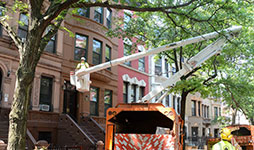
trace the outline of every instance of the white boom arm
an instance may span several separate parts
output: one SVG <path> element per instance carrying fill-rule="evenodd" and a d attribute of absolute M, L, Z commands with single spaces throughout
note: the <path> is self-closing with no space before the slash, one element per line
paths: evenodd
<path fill-rule="evenodd" d="M 176 82 L 180 80 L 181 77 L 187 74 L 197 67 L 205 61 L 214 55 L 220 52 L 221 49 L 227 39 L 225 38 L 221 38 L 209 45 L 201 51 L 196 55 L 190 59 L 190 60 L 183 64 L 183 68 L 180 70 L 169 79 L 163 82 L 160 86 L 153 90 L 149 93 L 143 97 L 141 101 L 143 102 L 145 101 L 150 102 L 153 97 L 154 97 L 164 90 L 169 87 L 173 87 Z M 231 37 L 232 36 L 228 36 L 229 40 Z M 161 97 L 160 99 L 157 101 L 161 101 Z M 163 96 L 165 96 L 164 93 Z"/>
<path fill-rule="evenodd" d="M 195 43 L 202 41 L 211 39 L 215 38 L 219 36 L 220 32 L 224 32 L 230 34 L 239 32 L 241 28 L 241 26 L 235 26 L 218 32 L 214 32 L 191 38 L 180 41 L 165 45 L 160 47 L 145 51 L 137 53 L 127 56 L 120 58 L 104 63 L 98 65 L 85 69 L 81 69 L 75 72 L 75 76 L 76 76 L 79 78 L 86 74 L 92 73 L 97 71 L 101 70 L 114 66 L 125 63 L 126 62 L 141 58 L 149 55 L 156 54 L 163 51 L 169 50 L 180 47 L 190 44 Z M 201 58 L 202 60 L 202 56 L 200 56 Z"/>

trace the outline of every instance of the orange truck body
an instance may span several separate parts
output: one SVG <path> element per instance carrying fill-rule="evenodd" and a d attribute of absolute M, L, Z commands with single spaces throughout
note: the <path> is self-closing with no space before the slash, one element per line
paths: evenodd
<path fill-rule="evenodd" d="M 254 150 L 254 125 L 230 125 L 232 126 L 227 126 L 227 128 L 231 129 L 232 132 L 231 133 L 233 136 L 236 142 L 241 146 L 242 150 Z M 220 141 L 220 138 L 212 138 L 208 140 L 208 150 L 211 150 L 213 145 Z"/>
<path fill-rule="evenodd" d="M 131 104 L 119 104 L 114 108 L 110 108 L 107 110 L 106 125 L 105 150 L 122 149 L 144 149 L 144 147 L 147 149 L 165 149 L 164 146 L 168 149 L 182 150 L 183 136 L 180 131 L 181 131 L 183 124 L 181 117 L 177 114 L 173 108 L 165 108 L 162 104 L 158 103 L 133 103 Z M 158 131 L 158 128 L 169 129 L 169 132 L 162 134 L 156 134 L 156 131 Z"/>

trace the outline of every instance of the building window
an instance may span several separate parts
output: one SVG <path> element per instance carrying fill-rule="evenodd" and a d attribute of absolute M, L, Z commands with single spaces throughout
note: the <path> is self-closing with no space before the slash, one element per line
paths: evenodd
<path fill-rule="evenodd" d="M 96 65 L 101 63 L 102 61 L 102 56 L 101 58 L 102 52 L 102 42 L 94 39 L 93 42 L 93 64 Z"/>
<path fill-rule="evenodd" d="M 138 60 L 138 70 L 141 71 L 145 72 L 145 57 L 141 58 Z M 138 45 L 138 52 L 146 51 L 145 50 L 145 49 L 142 45 Z"/>
<path fill-rule="evenodd" d="M 196 116 L 196 101 L 194 100 L 190 101 L 192 102 L 192 108 L 191 106 L 192 110 L 192 116 Z"/>
<path fill-rule="evenodd" d="M 136 102 L 136 89 L 137 85 L 133 84 L 131 86 L 131 94 L 130 103 L 135 102 Z"/>
<path fill-rule="evenodd" d="M 128 44 L 124 44 L 124 56 L 127 56 L 131 54 L 131 50 L 132 46 Z M 131 61 L 128 61 L 124 63 L 127 64 L 125 65 L 131 66 Z"/>
<path fill-rule="evenodd" d="M 170 102 L 168 94 L 166 97 L 166 102 L 165 103 L 166 107 L 169 107 L 170 106 Z"/>
<path fill-rule="evenodd" d="M 162 59 L 160 59 L 156 61 L 155 64 L 155 75 L 161 76 L 162 74 Z"/>
<path fill-rule="evenodd" d="M 95 87 L 91 87 L 90 94 L 90 115 L 97 116 L 98 116 L 98 108 L 99 94 L 99 88 Z"/>
<path fill-rule="evenodd" d="M 52 53 L 56 53 L 56 35 L 54 35 L 48 43 L 45 48 L 45 51 Z M 46 33 L 48 33 L 49 29 L 48 27 L 46 30 Z"/>
<path fill-rule="evenodd" d="M 126 29 L 128 25 L 129 21 L 130 23 L 131 17 L 131 12 L 126 12 L 128 11 L 124 12 L 124 29 Z"/>
<path fill-rule="evenodd" d="M 144 96 L 145 91 L 145 87 L 139 87 L 139 100 L 141 100 Z"/>
<path fill-rule="evenodd" d="M 169 76 L 168 64 L 166 60 L 165 61 L 165 69 L 166 77 L 170 77 Z"/>
<path fill-rule="evenodd" d="M 173 76 L 176 72 L 176 68 L 174 67 L 172 67 L 172 74 Z"/>
<path fill-rule="evenodd" d="M 207 118 L 209 118 L 209 106 L 207 106 Z"/>
<path fill-rule="evenodd" d="M 138 70 L 141 71 L 145 72 L 145 57 L 141 58 L 137 61 L 139 62 L 138 65 Z"/>
<path fill-rule="evenodd" d="M 112 107 L 112 90 L 108 90 L 106 89 L 104 93 L 104 115 L 106 118 L 106 113 L 108 108 Z"/>
<path fill-rule="evenodd" d="M 181 105 L 180 97 L 177 97 L 177 110 L 179 115 L 181 110 L 181 106 L 180 103 Z"/>
<path fill-rule="evenodd" d="M 221 116 L 221 108 L 219 106 L 219 116 Z"/>
<path fill-rule="evenodd" d="M 206 135 L 205 131 L 206 133 L 206 129 L 205 128 L 201 129 L 203 130 L 202 133 L 203 137 L 207 136 Z"/>
<path fill-rule="evenodd" d="M 123 85 L 123 101 L 124 103 L 128 103 L 128 82 L 124 82 Z"/>
<path fill-rule="evenodd" d="M 99 23 L 103 24 L 103 8 L 101 7 L 96 7 L 94 11 L 94 20 Z"/>
<path fill-rule="evenodd" d="M 79 60 L 82 58 L 80 57 L 85 57 L 87 60 L 87 53 L 88 41 L 88 37 L 83 35 L 77 34 L 75 36 L 75 45 L 74 56 L 74 60 Z"/>
<path fill-rule="evenodd" d="M 5 6 L 2 4 L 0 4 L 0 16 L 4 16 L 4 12 Z M 2 24 L 0 22 L 0 36 L 2 36 L 3 28 L 2 29 Z"/>
<path fill-rule="evenodd" d="M 52 106 L 52 92 L 53 78 L 42 76 L 41 75 L 40 91 L 40 100 L 39 102 L 40 106 L 40 110 L 45 111 L 52 111 L 51 104 Z"/>
<path fill-rule="evenodd" d="M 110 48 L 107 44 L 106 46 L 105 53 L 105 62 L 107 62 L 111 61 L 111 46 Z M 109 68 L 106 69 L 111 70 L 110 66 Z"/>
<path fill-rule="evenodd" d="M 90 9 L 88 8 L 78 8 L 77 11 L 78 15 L 83 16 L 89 18 L 90 13 Z"/>
<path fill-rule="evenodd" d="M 207 107 L 208 106 L 204 105 L 204 115 L 205 113 L 204 118 L 207 118 Z"/>
<path fill-rule="evenodd" d="M 173 96 L 173 107 L 175 110 L 176 104 L 176 96 Z"/>
<path fill-rule="evenodd" d="M 18 29 L 18 35 L 21 39 L 25 38 L 26 39 L 28 31 L 28 16 L 25 14 L 20 14 L 19 22 L 20 22 Z"/>
<path fill-rule="evenodd" d="M 214 107 L 214 115 L 216 119 L 218 116 L 218 107 Z"/>
<path fill-rule="evenodd" d="M 192 137 L 197 137 L 198 135 L 198 127 L 191 127 L 192 131 Z M 197 141 L 195 139 L 192 140 Z"/>
<path fill-rule="evenodd" d="M 111 28 L 112 12 L 110 9 L 107 9 L 106 12 L 106 20 L 107 20 L 106 24 L 108 28 Z"/>
<path fill-rule="evenodd" d="M 201 107 L 200 109 L 201 102 L 199 100 L 198 105 L 198 115 L 201 116 Z"/>

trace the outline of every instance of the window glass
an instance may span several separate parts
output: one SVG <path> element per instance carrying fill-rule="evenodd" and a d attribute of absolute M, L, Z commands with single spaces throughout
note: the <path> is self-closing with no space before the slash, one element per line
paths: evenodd
<path fill-rule="evenodd" d="M 214 107 L 214 111 L 215 117 L 218 117 L 218 107 Z"/>
<path fill-rule="evenodd" d="M 192 102 L 192 116 L 196 116 L 196 101 L 194 100 L 190 101 Z"/>
<path fill-rule="evenodd" d="M 174 67 L 172 67 L 172 74 L 173 76 L 176 72 L 176 68 Z"/>
<path fill-rule="evenodd" d="M 108 46 L 106 46 L 105 56 L 106 58 L 106 62 L 110 61 L 111 59 L 111 48 Z"/>
<path fill-rule="evenodd" d="M 102 47 L 102 42 L 99 41 L 94 39 L 93 42 L 93 64 L 96 64 L 94 65 L 99 64 L 103 61 L 101 59 Z"/>
<path fill-rule="evenodd" d="M 130 102 L 136 102 L 136 87 L 137 85 L 132 84 L 131 87 L 131 95 Z"/>
<path fill-rule="evenodd" d="M 94 13 L 94 20 L 97 22 L 102 24 L 103 22 L 103 8 L 101 7 L 96 7 Z"/>
<path fill-rule="evenodd" d="M 128 82 L 124 82 L 123 85 L 123 102 L 126 103 L 128 102 Z"/>
<path fill-rule="evenodd" d="M 0 16 L 3 16 L 4 15 L 4 11 L 5 7 L 3 5 L 1 6 L 0 4 Z M 2 36 L 2 31 L 3 31 L 1 22 L 0 25 L 0 36 Z"/>
<path fill-rule="evenodd" d="M 166 77 L 170 77 L 169 76 L 168 64 L 166 60 L 165 61 L 165 69 Z"/>
<path fill-rule="evenodd" d="M 209 118 L 209 106 L 207 106 L 207 118 Z"/>
<path fill-rule="evenodd" d="M 112 90 L 108 90 L 106 89 L 104 93 L 104 114 L 106 117 L 106 112 L 108 108 L 112 107 Z"/>
<path fill-rule="evenodd" d="M 125 12 L 124 15 L 124 28 L 127 28 L 127 26 L 131 19 L 131 14 L 127 12 Z"/>
<path fill-rule="evenodd" d="M 131 50 L 132 46 L 127 44 L 124 44 L 124 56 L 127 56 L 131 54 Z M 128 62 L 125 62 L 126 65 L 131 66 L 131 61 L 126 61 Z"/>
<path fill-rule="evenodd" d="M 145 72 L 145 57 L 141 58 L 140 57 L 139 62 L 138 69 L 141 71 Z"/>
<path fill-rule="evenodd" d="M 105 53 L 105 62 L 107 62 L 111 61 L 111 46 L 110 48 L 107 44 L 106 46 Z M 106 69 L 111 70 L 110 66 L 109 68 Z"/>
<path fill-rule="evenodd" d="M 200 109 L 201 105 L 200 107 L 201 103 L 199 100 L 198 105 L 198 115 L 201 116 L 201 107 Z"/>
<path fill-rule="evenodd" d="M 139 90 L 139 100 L 141 100 L 144 96 L 145 91 L 145 87 L 140 87 Z"/>
<path fill-rule="evenodd" d="M 180 114 L 181 108 L 181 104 L 180 97 L 177 97 L 177 108 L 178 114 Z"/>
<path fill-rule="evenodd" d="M 53 78 L 43 76 L 41 77 L 40 90 L 40 99 L 39 104 L 43 104 L 48 105 L 50 109 L 49 108 L 49 112 L 52 108 L 51 109 L 52 101 L 52 90 Z"/>
<path fill-rule="evenodd" d="M 77 13 L 79 14 L 77 15 L 83 16 L 89 18 L 89 17 L 90 12 L 89 14 L 90 10 L 89 8 L 78 8 Z"/>
<path fill-rule="evenodd" d="M 99 94 L 99 88 L 95 87 L 91 87 L 90 92 L 90 115 L 98 116 L 98 108 Z"/>
<path fill-rule="evenodd" d="M 107 27 L 110 28 L 111 28 L 111 24 L 112 12 L 111 10 L 107 9 L 106 13 Z"/>
<path fill-rule="evenodd" d="M 166 107 L 169 107 L 170 105 L 169 95 L 167 96 L 166 97 L 166 102 L 165 103 Z"/>
<path fill-rule="evenodd" d="M 28 27 L 28 16 L 25 14 L 20 14 L 19 22 L 20 22 L 18 30 L 18 35 L 22 40 L 22 38 L 26 38 L 27 37 Z"/>
<path fill-rule="evenodd" d="M 74 60 L 80 60 L 82 56 L 83 57 L 87 58 L 87 53 L 88 41 L 88 37 L 83 35 L 76 34 L 75 39 L 75 45 L 74 56 Z"/>
<path fill-rule="evenodd" d="M 56 35 L 54 35 L 48 43 L 45 48 L 45 51 L 52 53 L 56 53 Z M 48 27 L 46 30 L 46 34 L 49 30 L 49 29 Z"/>
<path fill-rule="evenodd" d="M 155 75 L 161 76 L 162 74 L 162 59 L 160 59 L 156 61 L 155 64 Z"/>
<path fill-rule="evenodd" d="M 176 96 L 173 96 L 173 107 L 175 110 L 176 104 Z"/>

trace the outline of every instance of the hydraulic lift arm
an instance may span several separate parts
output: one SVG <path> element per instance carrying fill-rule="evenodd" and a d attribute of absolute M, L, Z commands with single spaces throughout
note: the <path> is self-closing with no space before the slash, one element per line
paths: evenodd
<path fill-rule="evenodd" d="M 130 61 L 161 52 L 172 49 L 181 47 L 186 45 L 195 43 L 215 38 L 220 36 L 221 32 L 223 34 L 222 35 L 218 40 L 213 43 L 209 45 L 195 56 L 185 63 L 184 62 L 183 68 L 168 80 L 164 82 L 157 88 L 146 95 L 144 96 L 140 102 L 144 102 L 146 101 L 150 102 L 152 98 L 159 94 L 162 91 L 169 87 L 173 87 L 175 83 L 180 80 L 181 76 L 185 75 L 190 72 L 212 56 L 220 52 L 221 49 L 225 42 L 229 39 L 233 38 L 234 34 L 238 33 L 241 29 L 243 27 L 239 26 L 234 26 L 232 27 L 218 32 L 214 32 L 195 37 L 176 42 L 169 44 L 156 48 L 149 50 L 137 53 L 127 56 L 120 58 L 104 63 L 89 68 L 83 69 L 81 67 L 81 69 L 75 72 L 75 74 L 72 74 L 71 80 L 71 84 L 76 85 L 78 81 L 79 82 L 91 82 L 89 81 L 83 81 L 88 78 L 84 78 L 85 75 L 98 71 Z"/>
<path fill-rule="evenodd" d="M 86 74 L 91 73 L 108 68 L 114 66 L 125 63 L 126 62 L 141 58 L 147 56 L 154 54 L 156 54 L 163 51 L 169 50 L 180 47 L 190 44 L 195 43 L 206 40 L 212 39 L 218 37 L 220 33 L 224 32 L 230 34 L 236 33 L 240 31 L 241 27 L 242 26 L 234 26 L 232 27 L 218 32 L 214 32 L 191 38 L 180 41 L 165 45 L 160 47 L 145 51 L 137 53 L 127 56 L 120 58 L 104 63 L 98 65 L 85 69 L 81 69 L 75 72 L 75 74 L 78 78 Z"/>

